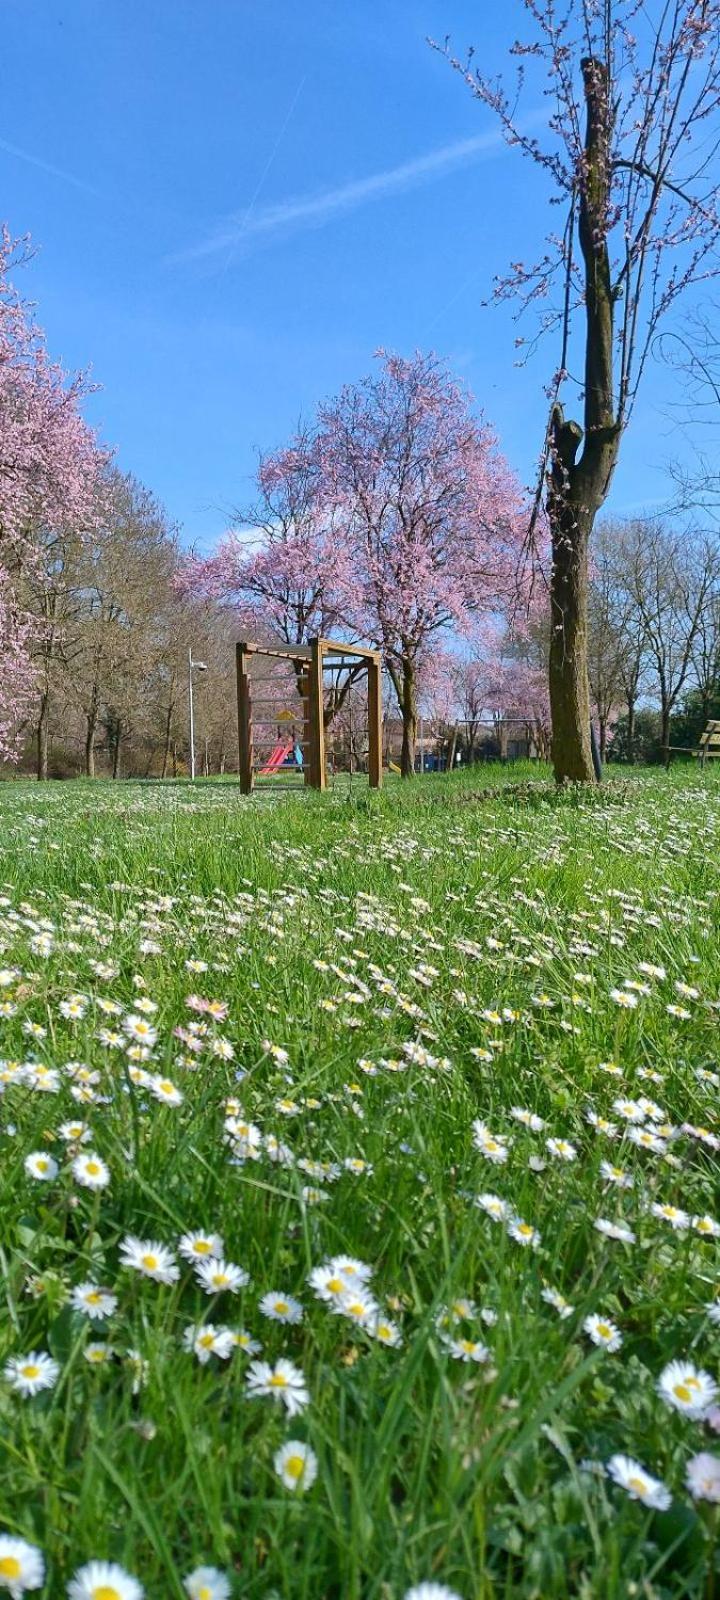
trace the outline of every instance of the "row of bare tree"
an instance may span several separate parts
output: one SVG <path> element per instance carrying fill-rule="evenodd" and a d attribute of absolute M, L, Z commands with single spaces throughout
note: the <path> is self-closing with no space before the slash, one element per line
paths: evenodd
<path fill-rule="evenodd" d="M 210 600 L 190 600 L 179 593 L 177 579 L 181 558 L 176 531 L 153 495 L 132 477 L 110 468 L 103 491 L 104 517 L 92 531 L 54 530 L 44 537 L 42 566 L 26 582 L 25 603 L 41 622 L 35 649 L 37 695 L 34 719 L 27 724 L 23 767 L 35 766 L 38 778 L 80 771 L 93 778 L 98 770 L 117 778 L 124 770 L 163 777 L 186 770 L 188 762 L 188 650 L 208 663 L 209 670 L 195 683 L 199 768 L 222 771 L 234 745 L 233 624 L 225 611 Z"/>
<path fill-rule="evenodd" d="M 707 721 L 720 688 L 720 540 L 716 534 L 681 531 L 662 521 L 644 519 L 600 524 L 594 538 L 591 553 L 588 644 L 591 693 L 600 734 L 601 755 L 605 755 L 610 729 L 620 714 L 626 717 L 627 745 L 632 757 L 638 707 L 649 702 L 659 708 L 661 745 L 666 753 L 671 742 L 671 719 L 688 692 L 696 694 L 703 717 Z"/>

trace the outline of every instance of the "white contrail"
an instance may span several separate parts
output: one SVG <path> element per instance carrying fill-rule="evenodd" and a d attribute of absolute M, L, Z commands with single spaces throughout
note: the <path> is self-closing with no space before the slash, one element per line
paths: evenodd
<path fill-rule="evenodd" d="M 102 191 L 74 175 L 15 145 L 4 139 L 0 139 L 0 149 L 13 156 L 63 181 L 80 190 L 90 194 L 98 198 L 102 198 Z"/>
<path fill-rule="evenodd" d="M 394 167 L 315 195 L 298 196 L 257 210 L 251 215 L 245 212 L 232 215 L 208 237 L 168 258 L 172 262 L 208 259 L 232 246 L 245 245 L 260 237 L 281 234 L 297 227 L 319 225 L 339 215 L 353 211 L 377 199 L 400 193 L 444 175 L 452 170 L 507 147 L 501 131 L 493 132 L 450 144 Z"/>

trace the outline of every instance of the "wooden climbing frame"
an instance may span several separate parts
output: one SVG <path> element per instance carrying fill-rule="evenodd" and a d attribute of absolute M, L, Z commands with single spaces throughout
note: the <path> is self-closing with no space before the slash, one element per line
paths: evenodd
<path fill-rule="evenodd" d="M 302 707 L 303 737 L 303 779 L 306 786 L 321 790 L 327 788 L 327 766 L 325 732 L 324 677 L 326 670 L 347 667 L 354 677 L 365 670 L 367 679 L 368 738 L 368 779 L 370 787 L 380 788 L 382 783 L 382 662 L 379 652 L 318 636 L 307 645 L 284 646 L 245 641 L 236 644 L 236 654 L 239 764 L 240 785 L 243 793 L 250 793 L 254 787 L 255 767 L 254 759 L 251 662 L 257 657 L 288 663 L 294 670 Z"/>

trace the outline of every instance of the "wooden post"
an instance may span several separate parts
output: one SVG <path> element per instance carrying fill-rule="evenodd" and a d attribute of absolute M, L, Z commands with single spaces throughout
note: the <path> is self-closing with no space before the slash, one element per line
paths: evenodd
<path fill-rule="evenodd" d="M 245 794 L 251 793 L 253 788 L 253 760 L 252 713 L 250 683 L 248 668 L 248 655 L 242 643 L 237 643 L 236 648 L 236 668 L 237 692 L 239 772 L 241 792 Z"/>
<path fill-rule="evenodd" d="M 368 661 L 368 764 L 369 786 L 375 788 L 382 787 L 382 689 L 380 656 L 377 655 Z"/>
<path fill-rule="evenodd" d="M 311 659 L 309 671 L 309 706 L 311 730 L 310 744 L 311 752 L 311 773 L 310 784 L 316 789 L 325 790 L 327 785 L 324 726 L 323 679 L 323 640 L 316 638 L 311 641 Z"/>
<path fill-rule="evenodd" d="M 308 669 L 304 668 L 298 679 L 298 686 L 302 699 L 303 720 L 302 725 L 303 769 L 303 781 L 305 786 L 312 786 L 312 752 L 313 748 L 312 725 L 310 706 L 309 677 Z"/>

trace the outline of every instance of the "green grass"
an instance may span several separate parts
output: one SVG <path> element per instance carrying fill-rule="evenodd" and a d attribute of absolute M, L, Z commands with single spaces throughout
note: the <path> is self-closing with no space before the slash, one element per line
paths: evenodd
<path fill-rule="evenodd" d="M 706 1312 L 717 1291 L 719 1239 L 665 1223 L 649 1209 L 659 1201 L 720 1220 L 717 1151 L 696 1129 L 717 1133 L 720 1062 L 720 776 L 682 769 L 612 781 L 599 793 L 554 795 L 544 771 L 529 765 L 392 784 L 381 796 L 341 782 L 327 795 L 240 796 L 233 784 L 0 785 L 0 1048 L 6 1089 L 0 1101 L 0 1359 L 48 1350 L 61 1368 L 55 1387 L 27 1400 L 0 1380 L 0 1506 L 4 1528 L 41 1546 L 49 1568 L 44 1597 L 62 1597 L 74 1569 L 94 1556 L 119 1561 L 153 1597 L 184 1596 L 183 1576 L 204 1562 L 228 1572 L 234 1596 L 312 1600 L 401 1600 L 412 1584 L 434 1580 L 466 1599 L 713 1595 L 717 1509 L 688 1493 L 685 1464 L 717 1439 L 708 1423 L 677 1414 L 656 1391 L 667 1362 L 687 1358 L 716 1378 L 719 1329 Z M 178 1282 L 164 1287 L 120 1265 L 118 1246 L 129 1233 L 176 1247 L 183 1232 L 213 1229 L 252 1280 L 239 1294 L 208 1298 L 185 1262 Z M 248 1397 L 246 1354 L 201 1363 L 182 1346 L 184 1329 L 203 1321 L 251 1332 L 269 1362 L 285 1355 L 305 1373 L 311 1403 L 291 1421 L 273 1400 Z M 389 1348 L 317 1299 L 307 1281 L 312 1268 L 342 1254 L 370 1264 L 375 1298 L 402 1332 L 402 1346 Z M 173 1108 L 133 1081 L 126 1049 L 103 1045 L 100 1029 L 118 1029 L 143 995 L 155 1002 L 156 1044 L 140 1070 L 170 1079 L 184 1098 Z M 672 1492 L 672 1508 L 657 1512 L 632 1499 L 601 1470 L 616 1452 L 634 1457 Z M 59 1125 L 82 1116 L 112 1181 L 97 1194 L 75 1182 Z M 235 1160 L 223 1132 L 228 1097 L 263 1136 L 276 1135 L 294 1159 Z M 658 1101 L 669 1127 L 655 1152 L 632 1144 L 615 1097 Z M 280 1444 L 307 1440 L 318 1458 L 318 1479 L 304 1496 L 284 1488 L 272 1466 Z M 455 1332 L 488 1346 L 485 1362 L 461 1362 L 445 1346 L 442 1309 L 463 1296 L 478 1308 Z M 89 1280 L 113 1290 L 119 1303 L 106 1323 L 91 1323 L 68 1303 L 72 1287 Z M 538 1231 L 538 1248 L 523 1247 L 474 1202 L 489 1191 Z M 267 1320 L 258 1303 L 269 1290 L 298 1297 L 305 1315 L 294 1327 Z M 593 1345 L 582 1324 L 594 1312 L 615 1322 L 623 1340 L 615 1354 Z M 484 1158 L 472 1137 L 476 1118 L 511 1145 L 502 1165 Z M 33 1180 L 23 1164 L 32 1151 L 52 1153 L 60 1168 L 52 1183 Z M 97 1072 L 87 1105 L 73 1099 L 73 1062 Z M 185 1004 L 191 993 L 228 1004 L 227 1019 L 205 1018 Z M 635 1009 L 622 1009 L 610 994 L 630 980 L 648 984 Z M 600 1235 L 595 1220 L 619 1221 L 636 1235 L 632 1244 Z M 54 1070 L 56 1093 L 33 1088 L 32 1059 Z M 173 1031 L 207 1020 L 196 1056 Z M 145 1386 L 134 1395 L 128 1349 L 147 1362 Z M 624 1168 L 634 1187 L 604 1182 L 602 1160 Z M 618 1125 L 614 1140 L 587 1123 L 589 1107 Z M 549 1285 L 574 1308 L 564 1319 L 541 1295 Z M 95 1368 L 83 1351 L 106 1340 L 114 1354 Z M 570 1140 L 576 1160 L 551 1155 L 546 1138 Z M 534 1133 L 510 1115 L 519 1106 L 544 1120 Z M 76 1022 L 59 1009 L 72 993 L 86 997 Z M 297 1167 L 304 1160 L 330 1163 L 330 1182 Z M 230 1041 L 233 1059 L 212 1054 L 215 1039 Z M 119 1017 L 103 1015 L 100 999 L 119 1002 Z M 357 1176 L 343 1165 L 354 1157 L 369 1163 Z"/>

